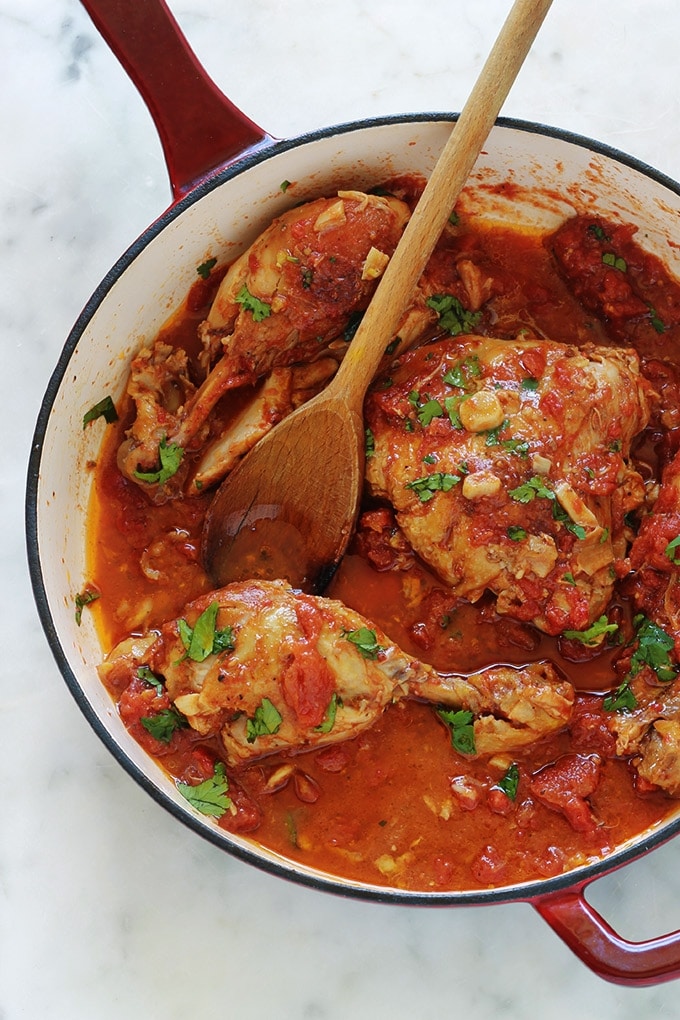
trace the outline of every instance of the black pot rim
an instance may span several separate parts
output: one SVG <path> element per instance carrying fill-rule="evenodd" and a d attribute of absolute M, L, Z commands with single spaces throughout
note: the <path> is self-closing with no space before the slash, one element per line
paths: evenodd
<path fill-rule="evenodd" d="M 458 114 L 437 112 L 395 115 L 348 122 L 274 142 L 248 152 L 232 164 L 209 175 L 153 222 L 113 265 L 85 305 L 65 343 L 46 390 L 38 416 L 28 464 L 25 507 L 25 530 L 29 572 L 38 614 L 54 659 L 73 697 L 98 737 L 121 765 L 146 792 L 180 822 L 217 847 L 269 874 L 315 889 L 349 898 L 401 905 L 430 906 L 464 906 L 533 901 L 583 887 L 595 879 L 638 858 L 672 838 L 680 829 L 680 814 L 650 832 L 646 832 L 610 856 L 561 875 L 520 884 L 480 890 L 430 892 L 351 884 L 341 879 L 314 872 L 309 873 L 294 861 L 274 860 L 253 847 L 233 842 L 229 834 L 215 826 L 207 826 L 161 791 L 135 762 L 126 754 L 94 710 L 72 670 L 57 633 L 44 586 L 38 539 L 38 491 L 42 451 L 53 403 L 81 335 L 117 280 L 151 241 L 190 206 L 215 189 L 254 166 L 288 150 L 334 136 L 382 126 L 435 122 L 454 123 Z M 611 146 L 574 133 L 530 121 L 499 117 L 495 125 L 500 128 L 552 137 L 609 158 L 635 170 L 680 196 L 680 185 L 661 172 Z"/>

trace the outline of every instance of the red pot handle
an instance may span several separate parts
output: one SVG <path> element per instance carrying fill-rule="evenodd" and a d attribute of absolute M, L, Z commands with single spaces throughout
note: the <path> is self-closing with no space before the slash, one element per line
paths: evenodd
<path fill-rule="evenodd" d="M 160 137 L 169 174 L 173 197 L 177 200 L 211 172 L 237 160 L 248 152 L 272 142 L 272 138 L 234 106 L 217 87 L 200 64 L 164 0 L 81 0 L 95 25 L 139 91 L 152 117 Z"/>
<path fill-rule="evenodd" d="M 636 986 L 650 985 L 680 977 L 680 931 L 643 942 L 630 942 L 618 935 L 584 898 L 583 893 L 585 887 L 581 886 L 536 900 L 531 903 L 546 922 L 580 959 L 587 966 L 602 978 L 618 984 Z"/>

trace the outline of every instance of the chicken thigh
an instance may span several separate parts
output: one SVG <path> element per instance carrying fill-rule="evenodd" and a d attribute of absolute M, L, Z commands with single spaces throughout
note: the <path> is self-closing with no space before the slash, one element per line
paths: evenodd
<path fill-rule="evenodd" d="M 613 590 L 615 562 L 626 554 L 625 514 L 640 505 L 645 494 L 642 479 L 629 463 L 631 439 L 646 426 L 649 415 L 649 386 L 639 373 L 637 355 L 631 350 L 570 346 L 532 339 L 510 341 L 472 336 L 461 339 L 438 340 L 405 354 L 387 377 L 376 382 L 366 402 L 366 417 L 373 448 L 366 464 L 369 493 L 393 505 L 398 523 L 415 551 L 457 595 L 476 602 L 487 589 L 497 594 L 497 611 L 533 624 L 549 634 L 587 629 L 604 610 Z"/>

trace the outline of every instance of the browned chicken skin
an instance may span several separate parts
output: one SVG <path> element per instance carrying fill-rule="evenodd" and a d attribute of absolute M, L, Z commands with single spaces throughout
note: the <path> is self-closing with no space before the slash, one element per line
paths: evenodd
<path fill-rule="evenodd" d="M 573 689 L 547 663 L 535 663 L 522 668 L 495 666 L 468 677 L 440 676 L 434 669 L 402 651 L 378 627 L 338 601 L 300 594 L 281 581 L 237 583 L 206 595 L 187 606 L 183 617 L 165 624 L 156 640 L 123 641 L 102 666 L 103 676 L 122 665 L 133 673 L 143 664 L 162 677 L 170 699 L 195 730 L 204 735 L 220 735 L 229 765 L 240 765 L 276 751 L 301 751 L 349 739 L 373 724 L 389 704 L 408 696 L 472 712 L 476 754 L 488 754 L 520 747 L 567 725 L 573 702 Z M 209 634 L 207 644 L 192 649 L 193 634 L 200 630 Z"/>
<path fill-rule="evenodd" d="M 603 611 L 613 591 L 613 565 L 626 551 L 624 516 L 643 501 L 643 481 L 628 461 L 631 441 L 648 421 L 648 386 L 639 374 L 636 353 L 623 349 L 577 348 L 536 340 L 506 341 L 480 337 L 436 341 L 405 354 L 384 382 L 377 381 L 366 403 L 366 419 L 374 439 L 374 452 L 367 462 L 367 480 L 371 495 L 389 501 L 411 546 L 457 595 L 475 602 L 486 589 L 496 593 L 498 611 L 531 623 L 549 633 L 586 629 Z"/>

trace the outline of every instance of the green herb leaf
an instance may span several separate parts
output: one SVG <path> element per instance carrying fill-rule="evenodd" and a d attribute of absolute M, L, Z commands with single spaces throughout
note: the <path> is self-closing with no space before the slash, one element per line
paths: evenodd
<path fill-rule="evenodd" d="M 275 734 L 281 726 L 283 720 L 281 715 L 272 702 L 268 698 L 263 698 L 261 703 L 256 709 L 252 718 L 248 718 L 246 733 L 248 743 L 252 743 L 256 740 L 258 736 Z"/>
<path fill-rule="evenodd" d="M 345 639 L 355 645 L 364 658 L 375 660 L 385 648 L 377 643 L 377 636 L 375 631 L 366 627 L 362 627 L 355 630 L 349 631 L 343 630 L 342 635 Z"/>
<path fill-rule="evenodd" d="M 517 795 L 519 780 L 519 771 L 517 763 L 512 763 L 496 785 L 510 800 L 515 801 Z"/>
<path fill-rule="evenodd" d="M 673 665 L 669 656 L 675 645 L 674 639 L 662 628 L 645 617 L 636 617 L 638 646 L 631 657 L 630 672 L 631 677 L 636 676 L 645 665 L 649 666 L 656 674 L 660 682 L 669 682 L 675 679 L 677 675 L 677 670 Z"/>
<path fill-rule="evenodd" d="M 481 376 L 481 366 L 477 355 L 470 355 L 461 362 L 453 366 L 444 374 L 443 379 L 444 383 L 466 390 L 470 389 L 470 384 L 472 380 Z"/>
<path fill-rule="evenodd" d="M 437 312 L 440 326 L 454 336 L 471 332 L 477 326 L 481 319 L 481 312 L 473 313 L 465 309 L 457 297 L 450 294 L 441 294 L 430 297 L 426 302 L 427 306 Z"/>
<path fill-rule="evenodd" d="M 217 258 L 213 257 L 200 264 L 197 268 L 197 273 L 203 280 L 207 280 L 210 276 L 212 270 L 217 263 Z"/>
<path fill-rule="evenodd" d="M 213 817 L 218 818 L 225 814 L 232 806 L 232 802 L 228 795 L 228 781 L 224 764 L 218 761 L 214 767 L 214 775 L 195 786 L 184 783 L 178 783 L 177 788 L 180 793 L 195 809 L 204 814 Z"/>
<path fill-rule="evenodd" d="M 161 742 L 168 744 L 176 730 L 187 727 L 188 723 L 185 717 L 175 708 L 167 708 L 153 715 L 140 718 L 141 724 L 153 737 Z"/>
<path fill-rule="evenodd" d="M 593 647 L 601 644 L 607 634 L 612 634 L 618 631 L 618 624 L 609 622 L 604 614 L 587 629 L 582 631 L 572 630 L 564 630 L 563 635 L 566 639 L 578 641 L 589 647 Z"/>
<path fill-rule="evenodd" d="M 680 564 L 680 557 L 676 556 L 676 551 L 680 546 L 680 536 L 678 536 L 670 542 L 669 542 L 664 551 L 668 559 L 674 564 Z"/>
<path fill-rule="evenodd" d="M 603 701 L 603 707 L 605 711 L 633 711 L 637 706 L 637 700 L 630 686 L 628 678 L 622 682 L 622 683 L 614 692 L 606 696 Z"/>
<path fill-rule="evenodd" d="M 164 690 L 164 681 L 151 671 L 150 667 L 146 665 L 143 665 L 138 668 L 136 675 L 137 677 L 156 689 L 157 695 L 161 695 Z"/>
<path fill-rule="evenodd" d="M 519 526 L 511 526 L 513 525 L 507 527 L 507 534 L 510 539 L 517 542 L 525 540 L 527 537 L 527 531 L 523 528 Z"/>
<path fill-rule="evenodd" d="M 598 224 L 590 224 L 587 229 L 590 234 L 600 241 L 609 241 L 610 239 L 602 227 Z"/>
<path fill-rule="evenodd" d="M 76 608 L 75 615 L 75 620 L 77 625 L 80 626 L 82 622 L 82 612 L 83 608 L 101 597 L 100 593 L 92 589 L 86 589 L 82 592 L 77 594 L 74 599 Z"/>
<path fill-rule="evenodd" d="M 375 439 L 373 431 L 368 427 L 365 428 L 365 456 L 367 460 L 374 456 L 375 452 Z"/>
<path fill-rule="evenodd" d="M 177 621 L 179 634 L 186 651 L 186 656 L 196 662 L 202 662 L 210 655 L 232 650 L 234 646 L 233 628 L 229 627 L 222 629 L 216 629 L 216 621 L 219 609 L 219 603 L 215 600 L 198 617 L 193 628 L 183 618 Z"/>
<path fill-rule="evenodd" d="M 534 377 L 528 377 L 523 379 L 521 385 L 521 389 L 528 391 L 537 391 L 539 384 L 539 380 Z"/>
<path fill-rule="evenodd" d="M 463 754 L 476 754 L 474 737 L 473 720 L 473 713 L 465 710 L 452 710 L 440 708 L 436 710 L 438 715 L 450 730 L 452 746 L 459 752 Z"/>
<path fill-rule="evenodd" d="M 533 476 L 527 482 L 508 492 L 511 499 L 521 503 L 526 504 L 538 497 L 554 500 L 555 496 L 554 492 L 546 486 L 542 479 L 538 476 Z"/>
<path fill-rule="evenodd" d="M 661 318 L 658 315 L 655 309 L 650 304 L 649 308 L 651 325 L 657 333 L 662 334 L 665 332 L 666 328 L 665 324 Z"/>
<path fill-rule="evenodd" d="M 254 321 L 258 323 L 270 316 L 272 311 L 270 305 L 251 294 L 246 285 L 243 285 L 235 299 L 237 303 L 241 304 L 245 310 L 251 312 Z"/>
<path fill-rule="evenodd" d="M 430 500 L 437 491 L 446 492 L 450 491 L 455 485 L 461 481 L 461 476 L 456 474 L 441 472 L 435 472 L 429 475 L 424 476 L 406 484 L 405 488 L 412 490 L 417 494 L 421 502 L 426 502 Z"/>
<path fill-rule="evenodd" d="M 106 396 L 86 412 L 83 417 L 83 430 L 90 423 L 101 417 L 105 418 L 105 422 L 109 424 L 118 420 L 118 415 L 111 396 Z"/>
<path fill-rule="evenodd" d="M 279 187 L 282 192 L 285 193 L 291 185 L 291 182 L 286 179 L 286 180 L 282 181 Z"/>
<path fill-rule="evenodd" d="M 602 254 L 602 263 L 608 266 L 616 269 L 622 272 L 627 272 L 627 265 L 625 260 L 621 257 L 612 252 Z"/>
<path fill-rule="evenodd" d="M 333 728 L 336 717 L 338 704 L 341 704 L 336 693 L 333 693 L 325 714 L 322 723 L 315 727 L 315 730 L 322 733 L 329 733 Z"/>
<path fill-rule="evenodd" d="M 429 399 L 419 407 L 418 414 L 418 420 L 424 427 L 428 426 L 434 418 L 442 417 L 444 414 L 444 409 L 438 400 Z"/>
<path fill-rule="evenodd" d="M 138 470 L 134 472 L 135 477 L 149 484 L 155 484 L 162 485 L 178 472 L 184 453 L 183 448 L 175 444 L 168 444 L 164 436 L 159 445 L 159 458 L 160 468 L 153 472 L 143 472 Z"/>

